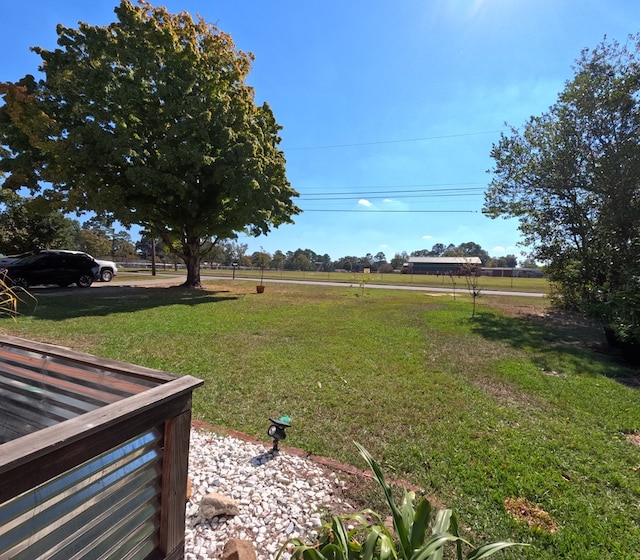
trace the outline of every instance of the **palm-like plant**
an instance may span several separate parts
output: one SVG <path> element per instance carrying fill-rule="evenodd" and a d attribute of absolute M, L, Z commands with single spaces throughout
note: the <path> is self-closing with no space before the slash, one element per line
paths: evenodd
<path fill-rule="evenodd" d="M 451 509 L 437 510 L 434 516 L 432 506 L 426 498 L 422 498 L 416 506 L 416 497 L 414 492 L 406 490 L 401 505 L 396 505 L 390 488 L 385 479 L 380 466 L 364 447 L 355 443 L 362 456 L 368 464 L 383 493 L 392 515 L 395 537 L 384 524 L 379 514 L 368 509 L 356 514 L 333 516 L 320 532 L 317 542 L 309 544 L 298 538 L 289 540 L 282 548 L 277 559 L 288 549 L 292 558 L 307 560 L 439 560 L 443 558 L 444 547 L 448 542 L 455 546 L 457 560 L 480 560 L 491 556 L 502 549 L 513 546 L 529 546 L 520 543 L 498 542 L 475 547 L 460 536 L 457 518 Z M 469 550 L 464 554 L 465 547 Z"/>
<path fill-rule="evenodd" d="M 4 270 L 0 270 L 0 317 L 7 316 L 14 318 L 18 315 L 18 304 L 22 301 L 18 296 L 15 290 L 12 288 L 11 283 L 8 279 Z M 23 291 L 33 298 L 31 294 L 25 290 Z"/>

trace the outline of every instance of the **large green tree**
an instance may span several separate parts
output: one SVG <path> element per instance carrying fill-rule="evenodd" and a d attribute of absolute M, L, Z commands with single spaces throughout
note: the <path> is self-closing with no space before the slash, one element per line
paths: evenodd
<path fill-rule="evenodd" d="M 219 239 L 234 239 L 240 231 L 257 236 L 290 221 L 300 210 L 292 201 L 297 195 L 286 178 L 284 153 L 278 148 L 280 129 L 268 104 L 256 105 L 253 89 L 245 83 L 253 57 L 236 49 L 231 37 L 201 19 L 194 20 L 188 13 L 173 14 L 142 1 L 135 5 L 123 0 L 115 10 L 117 21 L 103 28 L 80 22 L 77 29 L 58 25 L 58 49 L 33 48 L 42 59 L 45 78 L 37 82 L 28 77 L 17 84 L 1 84 L 5 102 L 0 120 L 0 135 L 12 153 L 2 167 L 8 174 L 5 184 L 42 189 L 50 196 L 66 203 L 68 208 L 108 214 L 126 226 L 137 224 L 158 238 L 184 260 L 188 271 L 186 285 L 200 286 L 199 265 L 204 253 Z"/>
<path fill-rule="evenodd" d="M 52 207 L 50 203 L 40 197 L 23 197 L 7 189 L 0 189 L 0 253 L 12 255 L 38 251 L 49 248 L 61 248 L 66 249 L 74 246 L 74 242 L 79 228 L 78 223 L 64 216 L 62 212 Z"/>
<path fill-rule="evenodd" d="M 640 36 L 632 36 L 626 46 L 606 41 L 592 50 L 584 50 L 577 62 L 573 79 L 568 82 L 555 103 L 545 114 L 532 118 L 519 130 L 514 128 L 494 145 L 491 154 L 494 160 L 493 179 L 486 193 L 484 211 L 492 216 L 516 217 L 526 245 L 532 247 L 532 257 L 546 264 L 548 272 L 559 284 L 564 304 L 585 309 L 606 320 L 621 293 L 633 292 L 640 274 L 640 71 L 637 56 L 640 46 Z M 637 325 L 639 309 L 625 319 Z"/>

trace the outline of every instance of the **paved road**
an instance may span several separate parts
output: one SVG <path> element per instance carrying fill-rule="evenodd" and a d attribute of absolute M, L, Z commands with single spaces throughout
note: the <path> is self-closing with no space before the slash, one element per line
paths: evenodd
<path fill-rule="evenodd" d="M 417 286 L 413 285 L 396 285 L 367 283 L 365 288 L 380 289 L 391 289 L 415 291 L 454 293 L 450 287 Z M 348 285 L 352 287 L 360 287 L 360 284 L 356 282 L 341 282 L 319 281 L 293 280 L 270 280 L 264 279 L 264 282 L 287 283 L 317 285 L 344 286 Z M 498 290 L 488 290 L 482 289 L 480 293 L 490 295 L 520 296 L 531 297 L 543 297 L 547 294 L 535 292 L 504 291 Z M 456 287 L 457 292 L 471 292 L 465 287 Z M 236 278 L 243 280 L 250 280 L 255 282 L 256 278 Z"/>
<path fill-rule="evenodd" d="M 184 275 L 163 274 L 156 277 L 146 277 L 138 279 L 128 279 L 120 281 L 117 276 L 110 284 L 97 282 L 93 286 L 125 285 L 130 286 L 139 286 L 159 284 L 164 284 L 174 281 L 178 282 L 184 280 Z M 454 293 L 450 287 L 441 287 L 406 285 L 397 285 L 366 283 L 366 289 L 385 289 L 431 292 Z M 356 288 L 360 287 L 359 282 L 343 282 L 300 280 L 272 279 L 264 279 L 263 283 L 299 284 L 308 285 L 344 287 L 348 286 Z M 532 297 L 545 297 L 547 294 L 536 292 L 509 291 L 481 289 L 481 294 L 488 295 Z M 203 275 L 202 280 L 212 279 L 234 281 L 227 276 L 221 276 Z M 243 281 L 257 282 L 256 278 L 237 277 L 235 281 Z M 460 286 L 456 288 L 456 292 L 470 293 L 468 289 Z"/>

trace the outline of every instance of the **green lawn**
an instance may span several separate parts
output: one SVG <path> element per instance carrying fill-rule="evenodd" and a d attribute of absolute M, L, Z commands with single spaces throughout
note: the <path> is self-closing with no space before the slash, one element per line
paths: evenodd
<path fill-rule="evenodd" d="M 269 284 L 264 294 L 256 295 L 253 282 L 223 281 L 210 282 L 205 292 L 181 289 L 117 287 L 40 291 L 36 310 L 25 309 L 17 322 L 0 318 L 0 328 L 8 334 L 52 342 L 110 358 L 203 378 L 207 383 L 194 393 L 194 418 L 248 433 L 267 441 L 268 416 L 289 415 L 293 420 L 286 444 L 363 467 L 353 441 L 359 441 L 381 462 L 388 476 L 408 479 L 440 502 L 454 508 L 475 541 L 510 539 L 534 543 L 535 547 L 505 552 L 503 558 L 560 559 L 620 559 L 640 557 L 640 450 L 626 437 L 640 429 L 640 393 L 633 385 L 640 371 L 629 369 L 605 350 L 599 330 L 546 313 L 546 299 L 481 296 L 477 317 L 471 320 L 471 303 L 467 297 L 344 286 L 340 287 Z M 504 505 L 507 498 L 523 498 L 548 513 L 558 528 L 555 533 L 529 527 L 511 518 Z"/>
<path fill-rule="evenodd" d="M 454 276 L 445 276 L 402 274 L 397 273 L 389 274 L 381 274 L 377 273 L 365 274 L 361 273 L 266 270 L 262 273 L 259 269 L 242 269 L 235 272 L 236 279 L 243 278 L 250 278 L 259 281 L 262 275 L 265 280 L 297 280 L 338 282 L 348 284 L 354 284 L 367 283 L 389 285 L 430 286 L 460 290 L 466 288 L 466 282 L 464 277 Z M 548 293 L 550 284 L 546 278 L 513 278 L 485 277 L 478 277 L 479 286 L 480 290 L 499 290 Z M 232 278 L 235 273 L 230 269 L 213 269 L 201 268 L 201 274 L 204 279 L 208 277 L 219 277 Z M 161 265 L 157 269 L 158 275 L 176 273 L 170 265 L 165 266 Z M 149 269 L 135 269 L 136 277 L 147 276 L 151 274 Z M 118 280 L 130 272 L 134 269 L 121 268 Z M 177 270 L 178 274 L 186 274 L 182 268 Z"/>

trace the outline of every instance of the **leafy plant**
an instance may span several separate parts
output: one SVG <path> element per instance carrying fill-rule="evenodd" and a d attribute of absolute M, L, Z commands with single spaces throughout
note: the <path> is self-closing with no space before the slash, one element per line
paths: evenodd
<path fill-rule="evenodd" d="M 361 294 L 360 295 L 364 296 L 365 294 L 365 290 L 366 286 L 369 281 L 369 278 L 363 275 L 358 281 L 359 281 L 359 286 L 361 290 Z"/>
<path fill-rule="evenodd" d="M 14 318 L 18 315 L 18 304 L 22 301 L 18 296 L 8 280 L 6 275 L 6 271 L 2 270 L 0 273 L 0 317 L 7 316 Z M 30 293 L 25 290 L 22 290 L 33 299 L 35 299 Z"/>
<path fill-rule="evenodd" d="M 434 516 L 430 502 L 424 497 L 415 506 L 416 498 L 414 491 L 406 491 L 400 506 L 396 505 L 390 488 L 385 479 L 380 466 L 364 447 L 355 443 L 360 453 L 368 464 L 383 493 L 392 515 L 394 535 L 384 524 L 380 515 L 369 509 L 356 514 L 333 515 L 329 523 L 322 527 L 316 543 L 307 544 L 300 538 L 291 539 L 280 549 L 277 559 L 287 550 L 293 559 L 317 560 L 442 560 L 446 543 L 454 545 L 457 560 L 482 560 L 503 549 L 513 546 L 529 546 L 521 543 L 497 542 L 476 547 L 460 536 L 457 518 L 451 509 L 437 510 Z M 471 549 L 464 556 L 462 550 L 466 547 Z"/>
<path fill-rule="evenodd" d="M 472 313 L 472 318 L 475 318 L 477 298 L 480 297 L 481 291 L 479 284 L 480 279 L 478 267 L 473 263 L 468 261 L 461 267 L 461 271 L 464 276 L 467 288 L 472 297 L 473 306 Z"/>

